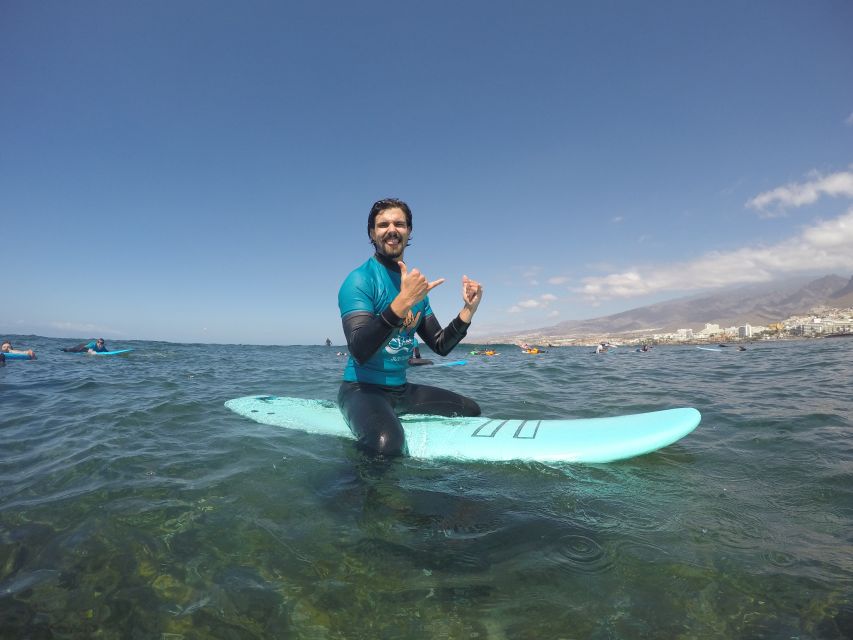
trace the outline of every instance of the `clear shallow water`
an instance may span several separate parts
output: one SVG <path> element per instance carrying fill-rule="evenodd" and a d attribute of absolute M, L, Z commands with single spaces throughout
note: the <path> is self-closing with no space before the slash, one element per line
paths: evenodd
<path fill-rule="evenodd" d="M 553 418 L 609 415 L 691 405 L 703 412 L 703 422 L 691 436 L 659 452 L 609 465 L 457 464 L 406 459 L 383 465 L 364 459 L 348 441 L 321 438 L 251 423 L 221 406 L 229 398 L 258 392 L 334 400 L 343 364 L 336 347 L 249 347 L 133 342 L 109 345 L 138 349 L 127 357 L 102 358 L 58 352 L 69 341 L 18 337 L 13 343 L 36 349 L 40 360 L 0 366 L 0 638 L 482 638 L 853 638 L 853 403 L 850 398 L 853 339 L 750 344 L 748 351 L 706 352 L 690 347 L 659 347 L 644 355 L 625 348 L 597 357 L 587 348 L 562 348 L 531 356 L 506 345 L 494 359 L 469 356 L 467 366 L 411 370 L 410 380 L 445 386 L 475 397 L 489 416 Z M 448 359 L 464 357 L 461 346 Z"/>

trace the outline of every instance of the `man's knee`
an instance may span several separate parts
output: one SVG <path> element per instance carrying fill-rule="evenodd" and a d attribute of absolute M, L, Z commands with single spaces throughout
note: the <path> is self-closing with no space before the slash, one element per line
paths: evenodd
<path fill-rule="evenodd" d="M 476 417 L 481 415 L 481 409 L 477 402 L 469 398 L 465 398 L 463 405 L 463 416 L 468 417 Z"/>
<path fill-rule="evenodd" d="M 364 450 L 380 455 L 392 457 L 405 455 L 406 451 L 405 441 L 405 437 L 401 429 L 379 429 L 362 435 L 358 440 L 359 447 Z"/>

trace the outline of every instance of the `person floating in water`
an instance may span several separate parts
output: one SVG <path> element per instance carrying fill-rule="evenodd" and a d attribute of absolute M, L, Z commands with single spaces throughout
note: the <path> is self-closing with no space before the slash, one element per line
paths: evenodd
<path fill-rule="evenodd" d="M 414 413 L 448 416 L 479 416 L 481 408 L 474 400 L 441 388 L 406 382 L 406 371 L 416 345 L 415 333 L 438 355 L 447 355 L 464 337 L 482 299 L 483 289 L 480 283 L 462 276 L 462 310 L 446 327 L 442 328 L 430 306 L 428 292 L 444 282 L 444 277 L 430 282 L 417 268 L 410 269 L 402 259 L 412 235 L 412 214 L 408 205 L 399 199 L 382 199 L 373 204 L 368 217 L 367 232 L 375 251 L 373 256 L 347 276 L 340 289 L 338 298 L 343 328 L 350 354 L 338 395 L 338 403 L 345 420 L 356 437 L 360 449 L 389 456 L 405 455 L 407 451 L 404 433 L 398 415 Z"/>
<path fill-rule="evenodd" d="M 418 345 L 415 345 L 412 353 L 412 357 L 409 358 L 408 363 L 410 366 L 414 366 L 427 365 L 433 364 L 433 360 L 422 358 Z"/>
<path fill-rule="evenodd" d="M 13 348 L 12 344 L 9 340 L 5 340 L 0 345 L 0 353 L 13 355 L 26 356 L 30 359 L 36 359 L 36 355 L 34 350 L 30 349 L 21 350 Z M 5 363 L 5 354 L 3 360 Z"/>
<path fill-rule="evenodd" d="M 97 338 L 85 343 L 81 343 L 73 347 L 63 348 L 62 351 L 67 352 L 89 352 L 98 353 L 107 352 L 108 350 L 105 345 L 105 342 L 103 338 Z"/>
<path fill-rule="evenodd" d="M 330 339 L 328 337 L 325 342 L 326 346 L 329 347 L 333 344 L 332 343 Z"/>

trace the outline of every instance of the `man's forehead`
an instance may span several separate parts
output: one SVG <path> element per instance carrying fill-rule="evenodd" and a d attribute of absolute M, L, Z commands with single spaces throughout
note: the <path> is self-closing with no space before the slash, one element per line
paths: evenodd
<path fill-rule="evenodd" d="M 386 209 L 378 212 L 375 219 L 377 223 L 381 220 L 390 221 L 394 221 L 399 220 L 406 221 L 406 216 L 403 210 L 397 207 Z"/>

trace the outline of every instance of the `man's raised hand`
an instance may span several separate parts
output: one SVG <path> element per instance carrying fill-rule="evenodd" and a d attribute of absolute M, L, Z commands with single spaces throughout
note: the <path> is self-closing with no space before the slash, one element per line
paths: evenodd
<path fill-rule="evenodd" d="M 400 295 L 403 296 L 410 307 L 424 299 L 431 290 L 445 281 L 444 277 L 430 282 L 417 268 L 409 271 L 403 261 L 398 261 L 401 273 L 401 286 Z"/>

